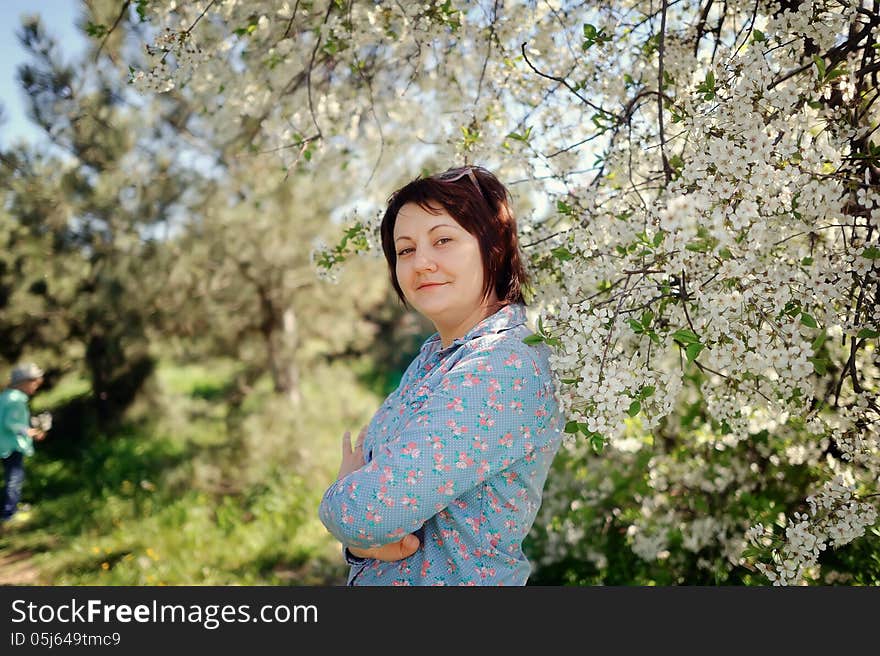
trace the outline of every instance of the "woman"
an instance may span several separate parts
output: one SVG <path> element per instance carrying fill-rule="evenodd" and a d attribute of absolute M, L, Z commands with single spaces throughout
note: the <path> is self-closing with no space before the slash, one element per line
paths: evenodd
<path fill-rule="evenodd" d="M 522 341 L 528 336 L 522 288 L 526 283 L 508 191 L 487 169 L 467 166 L 410 182 L 391 196 L 381 224 L 382 243 L 393 286 L 401 300 L 431 320 L 438 331 L 426 340 L 405 373 L 397 390 L 389 395 L 351 449 L 349 433 L 343 435 L 343 458 L 337 481 L 326 490 L 318 512 L 323 523 L 343 545 L 350 566 L 348 585 L 525 585 L 531 568 L 521 544 L 534 522 L 547 473 L 561 440 L 561 421 L 551 379 L 546 345 L 528 346 Z"/>

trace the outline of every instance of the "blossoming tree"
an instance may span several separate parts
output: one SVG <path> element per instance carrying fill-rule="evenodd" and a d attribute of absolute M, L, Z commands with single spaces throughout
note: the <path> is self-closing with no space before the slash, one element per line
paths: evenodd
<path fill-rule="evenodd" d="M 544 568 L 576 555 L 603 572 L 614 544 L 625 544 L 650 567 L 643 578 L 671 583 L 709 580 L 785 584 L 833 580 L 835 565 L 825 555 L 861 537 L 875 525 L 880 462 L 877 343 L 880 330 L 878 274 L 880 202 L 878 6 L 874 0 L 783 1 L 627 0 L 620 2 L 392 2 L 227 0 L 140 0 L 121 9 L 150 27 L 145 63 L 131 68 L 131 81 L 144 93 L 175 91 L 201 109 L 200 129 L 224 148 L 279 158 L 282 169 L 312 168 L 316 175 L 345 176 L 357 196 L 378 206 L 389 189 L 418 172 L 412 162 L 481 163 L 495 169 L 532 213 L 520 214 L 522 237 L 533 277 L 539 339 L 549 344 L 570 439 L 551 478 L 535 542 Z M 354 221 L 339 245 L 316 254 L 318 267 L 331 270 L 356 251 L 376 249 L 375 220 Z M 345 154 L 345 170 L 323 165 Z"/>

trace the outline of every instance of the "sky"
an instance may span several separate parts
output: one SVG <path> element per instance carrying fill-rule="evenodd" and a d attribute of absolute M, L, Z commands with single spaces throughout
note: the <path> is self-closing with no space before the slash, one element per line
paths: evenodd
<path fill-rule="evenodd" d="M 24 95 L 16 80 L 16 70 L 25 60 L 25 55 L 16 35 L 21 23 L 20 17 L 25 14 L 39 14 L 49 32 L 59 43 L 66 61 L 78 56 L 85 50 L 87 36 L 76 28 L 75 22 L 80 12 L 81 0 L 0 0 L 0 100 L 2 104 L 4 121 L 0 125 L 0 144 L 7 145 L 23 139 L 33 143 L 43 138 L 41 132 L 27 119 Z"/>

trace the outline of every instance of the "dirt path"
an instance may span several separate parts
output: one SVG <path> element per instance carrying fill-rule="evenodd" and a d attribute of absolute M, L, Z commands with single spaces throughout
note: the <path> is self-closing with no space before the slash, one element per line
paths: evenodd
<path fill-rule="evenodd" d="M 28 551 L 22 551 L 12 552 L 5 550 L 0 550 L 0 585 L 40 585 L 39 572 L 33 564 L 31 558 L 32 554 Z"/>

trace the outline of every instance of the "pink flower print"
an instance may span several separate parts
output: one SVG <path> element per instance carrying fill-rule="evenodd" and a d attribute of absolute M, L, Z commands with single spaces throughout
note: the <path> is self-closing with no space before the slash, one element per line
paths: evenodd
<path fill-rule="evenodd" d="M 508 367 L 513 367 L 517 369 L 521 368 L 522 364 L 521 360 L 518 354 L 512 352 L 509 357 L 504 361 L 504 365 Z"/>
<path fill-rule="evenodd" d="M 430 422 L 431 417 L 429 413 L 421 413 L 416 416 L 416 423 L 419 425 L 424 425 Z"/>
<path fill-rule="evenodd" d="M 407 580 L 402 579 L 398 579 L 394 581 L 390 584 L 394 587 L 407 587 L 411 585 Z"/>
<path fill-rule="evenodd" d="M 434 453 L 434 462 L 435 460 L 434 470 L 439 472 L 450 471 L 451 467 L 443 464 L 444 456 L 442 452 Z"/>
<path fill-rule="evenodd" d="M 401 499 L 401 504 L 405 507 L 410 508 L 411 510 L 418 511 L 418 502 L 416 498 L 404 495 Z"/>
<path fill-rule="evenodd" d="M 465 469 L 473 465 L 475 461 L 463 451 L 459 453 L 458 461 L 456 463 L 456 467 L 460 469 Z"/>
<path fill-rule="evenodd" d="M 500 438 L 499 437 L 498 444 L 507 448 L 512 447 L 513 441 L 513 437 L 512 433 L 508 432 Z"/>
<path fill-rule="evenodd" d="M 402 453 L 407 456 L 414 459 L 420 455 L 420 450 L 415 442 L 409 442 L 402 448 Z"/>
<path fill-rule="evenodd" d="M 521 378 L 517 378 L 512 381 L 512 389 L 515 391 L 520 391 L 523 389 L 524 383 L 524 379 Z"/>
<path fill-rule="evenodd" d="M 421 476 L 421 472 L 416 470 L 409 470 L 406 475 L 405 482 L 410 485 L 415 485 Z"/>
<path fill-rule="evenodd" d="M 510 532 L 514 532 L 517 528 L 517 524 L 515 520 L 513 519 L 507 519 L 504 523 L 506 529 Z"/>
<path fill-rule="evenodd" d="M 494 399 L 494 394 L 501 389 L 500 383 L 495 379 L 491 377 L 488 387 L 488 391 L 492 397 L 489 397 Z"/>
<path fill-rule="evenodd" d="M 458 436 L 468 432 L 468 428 L 462 425 L 458 425 L 454 420 L 451 419 L 446 422 L 447 427 L 451 429 L 454 435 Z"/>
<path fill-rule="evenodd" d="M 459 508 L 459 509 L 464 510 L 468 507 L 468 504 L 460 498 L 457 498 L 453 500 L 452 504 Z"/>
<path fill-rule="evenodd" d="M 427 439 L 432 445 L 435 450 L 441 449 L 445 446 L 441 437 L 437 435 L 434 435 Z"/>
<path fill-rule="evenodd" d="M 405 535 L 406 533 L 403 528 L 398 528 L 386 534 L 386 537 L 392 539 L 398 539 Z"/>
<path fill-rule="evenodd" d="M 495 422 L 493 418 L 484 412 L 480 412 L 479 415 L 479 423 L 481 427 L 488 428 L 494 425 Z"/>
<path fill-rule="evenodd" d="M 477 370 L 481 372 L 491 372 L 492 370 L 492 365 L 487 362 L 483 362 L 481 361 L 477 366 Z"/>
<path fill-rule="evenodd" d="M 380 484 L 384 484 L 389 482 L 393 482 L 394 478 L 392 469 L 388 466 L 384 466 L 382 472 L 379 477 Z"/>
<path fill-rule="evenodd" d="M 462 385 L 466 387 L 473 387 L 480 384 L 480 379 L 476 376 L 469 372 L 465 374 L 465 379 Z"/>
<path fill-rule="evenodd" d="M 522 402 L 518 400 L 515 400 L 510 403 L 509 407 L 519 414 L 522 414 L 523 410 L 523 406 Z"/>
<path fill-rule="evenodd" d="M 446 565 L 447 563 L 447 573 L 451 574 L 455 573 L 457 569 L 457 565 L 456 564 L 451 558 L 447 558 Z"/>
<path fill-rule="evenodd" d="M 477 535 L 479 535 L 479 531 L 480 523 L 477 517 L 466 517 L 465 522 L 473 531 Z"/>
<path fill-rule="evenodd" d="M 431 564 L 429 560 L 424 560 L 421 567 L 420 574 L 421 577 L 424 578 L 426 577 Z"/>
<path fill-rule="evenodd" d="M 456 412 L 463 412 L 462 398 L 456 397 L 451 401 L 446 404 L 447 410 L 452 410 Z"/>
<path fill-rule="evenodd" d="M 497 548 L 497 547 L 500 542 L 500 533 L 496 532 L 497 533 L 487 533 L 485 537 L 489 539 L 488 540 L 490 545 L 493 549 Z"/>
<path fill-rule="evenodd" d="M 547 416 L 548 414 L 544 406 L 540 406 L 536 409 L 535 413 L 535 417 L 537 418 L 541 418 Z"/>
<path fill-rule="evenodd" d="M 382 520 L 382 516 L 377 512 L 375 510 L 373 506 L 369 505 L 366 512 L 366 520 L 379 524 Z"/>
<path fill-rule="evenodd" d="M 476 568 L 476 571 L 480 578 L 485 580 L 490 577 L 494 577 L 496 573 L 496 569 L 482 566 Z"/>
<path fill-rule="evenodd" d="M 437 487 L 437 491 L 439 494 L 450 495 L 454 494 L 454 484 L 452 480 L 448 480 L 447 482 Z"/>
<path fill-rule="evenodd" d="M 532 365 L 534 370 L 535 376 L 539 376 L 541 375 L 541 371 L 536 362 L 532 361 Z"/>
<path fill-rule="evenodd" d="M 479 451 L 485 451 L 488 449 L 488 445 L 482 437 L 478 436 L 474 436 L 472 444 L 472 448 Z"/>
<path fill-rule="evenodd" d="M 521 425 L 520 427 L 520 431 L 526 438 L 530 438 L 531 436 L 531 428 L 527 425 Z"/>
<path fill-rule="evenodd" d="M 487 461 L 483 459 L 480 463 L 478 467 L 478 474 L 481 480 L 485 475 L 487 473 L 490 471 L 490 467 Z"/>
<path fill-rule="evenodd" d="M 517 473 L 513 471 L 507 471 L 502 474 L 505 480 L 508 485 L 513 484 L 518 477 Z"/>
<path fill-rule="evenodd" d="M 354 481 L 346 485 L 346 489 L 348 493 L 348 498 L 353 499 L 357 497 L 356 491 L 358 487 L 358 483 Z"/>

